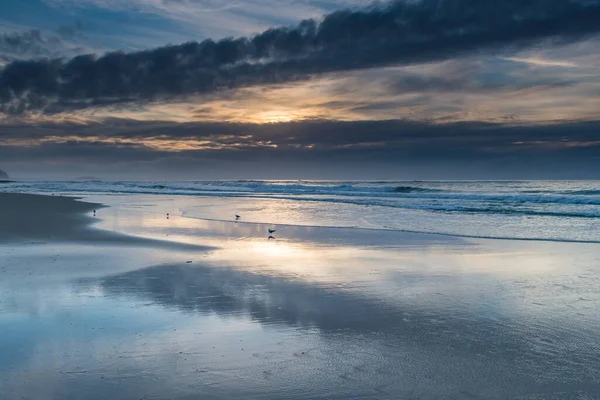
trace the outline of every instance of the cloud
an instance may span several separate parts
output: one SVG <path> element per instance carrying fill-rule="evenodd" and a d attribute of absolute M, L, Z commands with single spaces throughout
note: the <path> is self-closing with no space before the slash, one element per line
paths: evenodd
<path fill-rule="evenodd" d="M 121 104 L 49 115 L 17 116 L 11 118 L 32 123 L 56 120 L 98 121 L 113 117 L 143 121 L 202 122 L 274 123 L 301 120 L 327 119 L 347 121 L 404 119 L 443 122 L 460 121 L 513 122 L 543 122 L 569 120 L 588 120 L 597 118 L 600 101 L 597 94 L 600 89 L 600 77 L 582 68 L 530 68 L 528 64 L 510 62 L 494 57 L 470 57 L 444 62 L 362 70 L 324 76 L 320 78 L 275 85 L 264 85 L 172 100 L 165 102 Z"/>
<path fill-rule="evenodd" d="M 76 32 L 71 30 L 74 28 L 65 26 L 58 29 L 58 32 L 63 38 L 53 35 L 45 35 L 39 30 L 34 29 L 20 32 L 0 33 L 0 66 L 15 61 L 21 60 L 42 59 L 62 57 L 72 57 L 85 51 L 82 47 L 69 42 L 62 40 L 68 37 L 72 39 Z"/>
<path fill-rule="evenodd" d="M 542 67 L 558 67 L 571 68 L 578 67 L 576 63 L 568 61 L 556 60 L 550 60 L 539 58 L 532 58 L 510 57 L 506 57 L 505 59 L 510 61 L 528 64 L 535 66 Z"/>
<path fill-rule="evenodd" d="M 59 38 L 53 37 L 47 38 L 38 30 L 31 30 L 23 32 L 4 33 L 0 34 L 0 57 L 6 61 L 23 58 L 57 56 L 55 49 L 63 46 Z"/>
<path fill-rule="evenodd" d="M 73 24 L 60 26 L 56 31 L 61 37 L 68 39 L 72 39 L 82 35 L 82 33 L 84 30 L 84 24 L 80 21 L 75 21 Z"/>
<path fill-rule="evenodd" d="M 32 110 L 53 113 L 65 110 L 114 103 L 152 101 L 255 85 L 298 81 L 316 74 L 362 69 L 395 64 L 407 64 L 456 58 L 459 54 L 502 49 L 517 50 L 541 40 L 550 40 L 554 43 L 565 43 L 599 33 L 600 0 L 579 1 L 575 0 L 514 0 L 502 2 L 487 0 L 473 2 L 466 0 L 424 0 L 416 2 L 397 2 L 375 5 L 365 9 L 339 11 L 326 15 L 322 21 L 305 20 L 293 28 L 273 28 L 251 37 L 187 43 L 134 53 L 115 52 L 101 56 L 79 56 L 69 60 L 16 61 L 9 64 L 0 72 L 0 111 L 17 114 Z"/>
<path fill-rule="evenodd" d="M 600 167 L 598 132 L 600 122 L 577 122 L 549 125 L 520 125 L 468 122 L 442 124 L 401 120 L 379 121 L 305 121 L 271 124 L 197 123 L 149 122 L 114 119 L 95 124 L 57 123 L 0 126 L 0 157 L 3 169 L 16 176 L 30 171 L 35 177 L 59 170 L 63 178 L 73 172 L 124 178 L 155 178 L 197 179 L 200 172 L 205 179 L 237 178 L 406 179 L 458 179 L 597 178 Z"/>
<path fill-rule="evenodd" d="M 368 4 L 370 0 L 347 0 L 329 1 L 316 0 L 251 0 L 222 2 L 222 0 L 131 0 L 127 1 L 115 0 L 44 0 L 49 5 L 71 10 L 76 9 L 103 9 L 111 12 L 145 14 L 150 15 L 155 18 L 171 21 L 188 32 L 205 37 L 216 36 L 247 35 L 261 31 L 271 26 L 281 24 L 295 24 L 298 20 L 306 18 L 317 18 L 328 12 L 337 9 Z"/>

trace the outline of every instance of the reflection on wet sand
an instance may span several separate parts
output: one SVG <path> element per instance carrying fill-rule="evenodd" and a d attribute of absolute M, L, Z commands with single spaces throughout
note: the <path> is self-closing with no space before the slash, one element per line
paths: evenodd
<path fill-rule="evenodd" d="M 112 207 L 99 211 L 99 228 L 147 238 L 139 243 L 156 247 L 95 245 L 82 246 L 80 242 L 4 247 L 0 265 L 0 399 L 80 400 L 129 399 L 414 399 L 583 399 L 600 398 L 600 365 L 597 361 L 600 339 L 597 245 L 468 240 L 441 236 L 367 230 L 268 225 L 196 220 L 178 217 L 170 205 L 153 214 Z M 277 239 L 268 241 L 268 229 L 277 229 Z M 171 240 L 195 246 L 174 246 Z"/>
<path fill-rule="evenodd" d="M 564 388 L 598 390 L 597 379 L 600 373 L 594 349 L 600 335 L 590 326 L 552 326 L 550 320 L 530 321 L 520 319 L 515 315 L 497 313 L 490 305 L 487 313 L 475 313 L 459 304 L 437 304 L 433 306 L 426 301 L 421 305 L 385 302 L 354 291 L 222 267 L 196 266 L 158 266 L 109 277 L 101 281 L 101 286 L 106 293 L 117 298 L 132 297 L 158 304 L 171 310 L 235 318 L 247 318 L 269 329 L 275 329 L 279 326 L 296 329 L 317 329 L 328 346 L 356 347 L 358 343 L 369 342 L 370 358 L 376 358 L 378 363 L 364 368 L 374 370 L 354 378 L 365 383 L 377 379 L 375 370 L 384 365 L 389 369 L 387 377 L 395 376 L 395 384 L 390 387 L 399 390 L 418 386 L 419 375 L 435 373 L 438 390 L 453 381 L 466 381 L 478 375 L 475 385 L 480 391 L 486 387 L 497 387 L 503 394 L 552 391 L 556 376 L 560 375 Z M 351 360 L 337 359 L 343 366 Z"/>

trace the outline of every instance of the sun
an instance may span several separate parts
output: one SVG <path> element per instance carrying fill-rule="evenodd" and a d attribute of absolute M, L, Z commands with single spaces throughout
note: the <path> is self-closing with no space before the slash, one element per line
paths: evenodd
<path fill-rule="evenodd" d="M 276 123 L 289 122 L 298 119 L 296 115 L 290 112 L 284 111 L 279 111 L 272 110 L 274 111 L 266 111 L 257 113 L 255 118 L 258 122 L 263 123 Z"/>

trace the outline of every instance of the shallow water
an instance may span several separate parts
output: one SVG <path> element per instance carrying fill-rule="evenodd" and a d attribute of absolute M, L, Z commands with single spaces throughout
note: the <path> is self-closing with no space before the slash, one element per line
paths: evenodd
<path fill-rule="evenodd" d="M 98 210 L 98 228 L 220 247 L 207 253 L 67 244 L 46 244 L 2 247 L 0 293 L 0 391 L 2 399 L 199 399 L 409 399 L 453 398 L 458 399 L 591 399 L 600 397 L 600 292 L 600 254 L 598 244 L 478 240 L 387 231 L 285 226 L 209 221 L 164 215 L 181 200 L 157 202 L 150 197 L 138 197 L 126 202 L 118 198 L 113 208 Z M 268 240 L 267 227 L 276 227 L 275 239 Z"/>
<path fill-rule="evenodd" d="M 70 181 L 62 182 L 34 181 L 14 182 L 0 187 L 2 191 L 117 196 L 135 194 L 155 202 L 167 202 L 172 198 L 179 208 L 174 210 L 187 216 L 204 219 L 232 220 L 237 212 L 245 222 L 297 225 L 352 227 L 447 234 L 467 237 L 590 242 L 600 242 L 600 181 L 364 181 L 239 181 L 154 182 L 150 181 Z"/>

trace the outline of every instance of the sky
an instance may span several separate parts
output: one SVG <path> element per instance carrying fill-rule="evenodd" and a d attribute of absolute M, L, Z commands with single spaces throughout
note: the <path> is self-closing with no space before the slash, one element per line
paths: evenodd
<path fill-rule="evenodd" d="M 360 0 L 27 0 L 0 1 L 0 168 L 14 177 L 29 179 L 71 179 L 83 176 L 118 179 L 600 179 L 600 0 L 405 0 L 375 3 Z"/>

